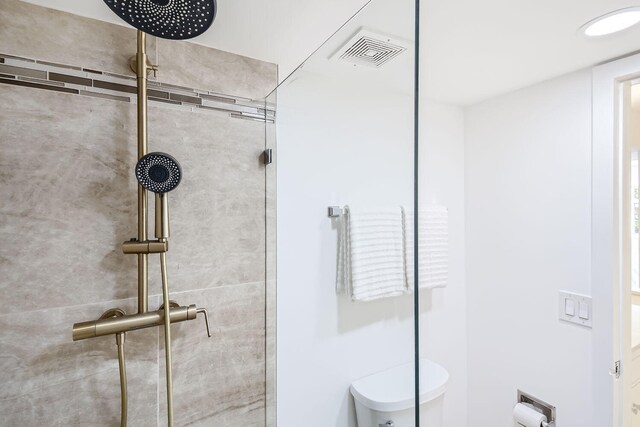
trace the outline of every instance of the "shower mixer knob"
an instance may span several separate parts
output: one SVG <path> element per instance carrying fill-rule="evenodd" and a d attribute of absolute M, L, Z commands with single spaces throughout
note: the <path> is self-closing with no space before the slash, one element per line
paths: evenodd
<path fill-rule="evenodd" d="M 210 331 L 208 315 L 207 310 L 204 308 L 200 308 L 196 309 L 196 315 L 200 313 L 203 313 L 204 315 L 205 323 L 208 337 L 211 338 L 212 336 Z"/>
<path fill-rule="evenodd" d="M 194 305 L 190 305 L 190 310 L 195 310 L 195 317 L 193 314 L 188 318 L 191 320 L 197 318 L 198 314 L 203 314 L 205 322 L 206 330 L 208 337 L 210 338 L 212 337 L 209 324 L 208 313 L 206 308 L 198 308 Z M 175 308 L 180 308 L 180 305 L 176 302 L 170 299 L 169 305 L 170 309 Z M 159 310 L 164 310 L 164 303 L 159 308 Z M 193 313 L 193 311 L 190 312 Z"/>

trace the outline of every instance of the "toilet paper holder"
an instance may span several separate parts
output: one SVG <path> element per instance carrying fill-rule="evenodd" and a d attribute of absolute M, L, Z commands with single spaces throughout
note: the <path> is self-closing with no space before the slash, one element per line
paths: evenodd
<path fill-rule="evenodd" d="M 547 418 L 547 423 L 543 423 L 542 427 L 556 427 L 556 410 L 555 406 L 551 405 L 520 390 L 517 390 L 517 403 L 526 403 L 532 405 L 536 408 L 540 410 Z"/>

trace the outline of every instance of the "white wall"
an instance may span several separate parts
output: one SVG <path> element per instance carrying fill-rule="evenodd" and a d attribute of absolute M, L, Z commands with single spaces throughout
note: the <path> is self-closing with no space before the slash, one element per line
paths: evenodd
<path fill-rule="evenodd" d="M 558 321 L 557 304 L 559 290 L 590 294 L 591 71 L 584 70 L 505 95 L 465 109 L 425 100 L 421 108 L 420 202 L 447 205 L 450 217 L 450 286 L 421 296 L 421 354 L 445 366 L 452 375 L 445 401 L 445 427 L 513 425 L 512 410 L 518 388 L 558 406 L 558 417 L 566 427 L 597 427 L 592 420 L 593 395 L 591 330 Z M 278 368 L 278 414 L 280 426 L 354 426 L 348 386 L 353 379 L 412 358 L 411 298 L 355 306 L 334 293 L 336 231 L 326 217 L 326 205 L 411 200 L 412 176 L 410 134 L 398 136 L 395 132 L 411 126 L 410 100 L 391 102 L 377 91 L 375 96 L 307 75 L 279 91 L 278 166 Z M 307 386 L 315 398 L 310 400 L 302 388 Z"/>
<path fill-rule="evenodd" d="M 462 108 L 425 100 L 421 105 L 420 183 L 420 204 L 438 204 L 447 206 L 449 213 L 449 279 L 447 288 L 421 292 L 421 319 L 420 324 L 421 356 L 430 358 L 445 367 L 451 375 L 445 397 L 445 427 L 462 427 L 466 425 L 467 415 L 467 341 L 464 228 L 464 112 Z"/>
<path fill-rule="evenodd" d="M 518 388 L 555 404 L 564 426 L 592 426 L 591 331 L 558 321 L 557 302 L 559 289 L 590 294 L 590 276 L 591 78 L 588 69 L 506 95 L 466 109 L 428 101 L 421 103 L 421 202 L 447 205 L 450 217 L 450 286 L 421 296 L 421 353 L 448 368 L 451 378 L 444 405 L 446 427 L 512 425 L 512 409 Z M 353 426 L 353 412 L 347 390 L 351 380 L 412 358 L 411 298 L 359 305 L 334 295 L 336 231 L 326 217 L 326 205 L 411 200 L 411 99 L 393 99 L 379 93 L 374 96 L 307 74 L 300 78 L 279 91 L 278 166 L 279 281 L 278 286 L 278 388 L 279 426 L 322 425 Z M 307 400 L 300 388 L 309 385 L 318 399 Z"/>
<path fill-rule="evenodd" d="M 350 204 L 387 205 L 400 204 L 412 205 L 413 177 L 412 97 L 386 91 L 378 85 L 373 93 L 369 87 L 342 86 L 339 79 L 329 79 L 300 71 L 298 78 L 278 91 L 278 374 L 278 426 L 356 426 L 348 386 L 355 379 L 413 359 L 412 296 L 365 303 L 352 303 L 334 291 L 337 229 L 326 216 L 326 206 Z M 463 426 L 466 422 L 466 329 L 464 271 L 464 121 L 462 108 L 424 101 L 422 112 L 423 132 L 421 148 L 421 203 L 438 203 L 448 207 L 450 218 L 450 282 L 448 288 L 425 293 L 421 300 L 421 353 L 449 369 L 451 378 L 446 400 L 447 426 Z M 407 384 L 407 393 L 411 393 L 412 384 Z"/>
<path fill-rule="evenodd" d="M 585 70 L 496 98 L 465 110 L 465 163 L 467 276 L 469 403 L 469 426 L 506 426 L 513 424 L 511 412 L 518 388 L 557 406 L 558 418 L 564 427 L 592 427 L 591 330 L 558 320 L 558 291 L 562 289 L 590 295 L 591 73 Z"/>
<path fill-rule="evenodd" d="M 411 295 L 363 303 L 351 303 L 345 295 L 337 295 L 335 289 L 338 225 L 326 216 L 329 205 L 361 204 L 377 206 L 413 205 L 413 104 L 411 96 L 386 92 L 383 84 L 372 86 L 343 85 L 339 78 L 330 79 L 301 70 L 293 80 L 278 91 L 277 164 L 278 194 L 278 289 L 277 293 L 278 395 L 278 427 L 355 427 L 355 415 L 348 387 L 353 380 L 413 359 L 413 300 Z M 411 396 L 414 384 L 407 384 L 407 394 Z"/>

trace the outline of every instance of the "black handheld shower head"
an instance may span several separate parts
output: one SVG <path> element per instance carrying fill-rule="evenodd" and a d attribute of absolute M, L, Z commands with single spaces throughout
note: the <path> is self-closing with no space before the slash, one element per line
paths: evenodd
<path fill-rule="evenodd" d="M 180 183 L 182 176 L 182 170 L 176 159 L 166 153 L 158 152 L 152 152 L 142 157 L 138 162 L 135 169 L 136 178 L 144 188 L 155 193 L 166 193 L 176 188 Z"/>
<path fill-rule="evenodd" d="M 151 35 L 167 39 L 189 39 L 204 33 L 211 26 L 216 14 L 216 0 L 103 0 L 109 8 L 127 23 L 140 30 Z"/>

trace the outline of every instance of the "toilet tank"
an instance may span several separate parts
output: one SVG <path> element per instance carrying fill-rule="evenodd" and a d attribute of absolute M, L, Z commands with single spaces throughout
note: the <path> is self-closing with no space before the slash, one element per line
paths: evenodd
<path fill-rule="evenodd" d="M 409 362 L 362 378 L 353 382 L 350 389 L 355 402 L 358 427 L 377 427 L 386 425 L 390 427 L 415 427 L 414 392 L 414 362 Z M 448 372 L 441 366 L 427 359 L 420 359 L 420 427 L 439 427 L 443 425 L 442 415 L 444 394 L 449 377 Z"/>

